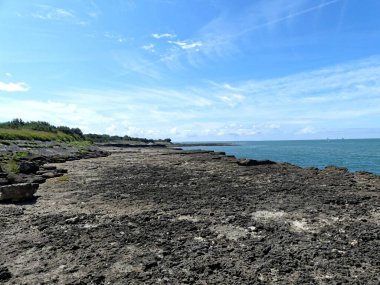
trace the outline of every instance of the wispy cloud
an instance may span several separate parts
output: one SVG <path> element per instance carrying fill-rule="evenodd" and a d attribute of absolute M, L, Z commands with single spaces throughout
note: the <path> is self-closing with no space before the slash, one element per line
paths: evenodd
<path fill-rule="evenodd" d="M 7 83 L 3 82 L 0 82 L 0 92 L 25 92 L 29 90 L 29 86 L 26 83 L 22 82 L 15 83 L 11 82 Z"/>
<path fill-rule="evenodd" d="M 245 97 L 239 94 L 231 94 L 229 95 L 222 95 L 217 97 L 221 100 L 221 101 L 225 103 L 231 107 L 235 107 L 236 106 L 240 103 L 244 101 Z"/>
<path fill-rule="evenodd" d="M 378 128 L 377 123 L 380 119 L 380 56 L 282 77 L 238 82 L 210 82 L 179 88 L 166 88 L 159 84 L 149 88 L 131 85 L 117 90 L 82 89 L 66 90 L 54 93 L 55 101 L 33 101 L 11 96 L 0 96 L 0 119 L 6 120 L 18 116 L 28 119 L 42 119 L 61 124 L 68 123 L 73 126 L 79 122 L 84 130 L 94 132 L 104 132 L 109 131 L 115 134 L 125 134 L 156 137 L 171 136 L 176 140 L 223 139 L 314 138 L 325 137 L 329 129 L 341 130 L 342 136 L 348 137 L 344 132 L 344 128 L 357 128 L 365 126 L 367 129 Z M 138 59 L 135 63 L 125 62 L 126 70 L 137 69 L 145 64 Z M 142 70 L 134 70 L 148 76 L 156 76 L 147 64 Z"/>
<path fill-rule="evenodd" d="M 203 46 L 203 43 L 200 41 L 169 41 L 167 42 L 176 45 L 185 50 L 194 49 L 200 50 L 198 49 Z"/>
<path fill-rule="evenodd" d="M 37 18 L 43 20 L 59 20 L 71 18 L 75 18 L 74 14 L 70 11 L 65 9 L 59 8 L 53 6 L 47 5 L 37 5 L 37 10 L 31 14 L 35 18 Z"/>
<path fill-rule="evenodd" d="M 224 57 L 229 54 L 234 54 L 240 51 L 241 41 L 246 41 L 259 32 L 263 30 L 269 32 L 273 32 L 277 27 L 288 28 L 290 23 L 299 17 L 316 12 L 334 5 L 342 0 L 336 0 L 324 1 L 316 5 L 310 5 L 311 2 L 300 0 L 291 1 L 275 0 L 255 2 L 249 7 L 243 10 L 240 14 L 230 17 L 228 13 L 222 13 L 203 26 L 197 33 L 196 38 L 203 42 L 202 54 L 212 57 Z M 256 42 L 255 47 L 259 46 L 261 44 Z"/>
<path fill-rule="evenodd" d="M 176 38 L 177 36 L 175 34 L 167 33 L 160 34 L 156 33 L 154 33 L 153 32 L 152 37 L 156 39 L 167 38 Z"/>
<path fill-rule="evenodd" d="M 105 34 L 104 32 L 104 37 L 115 41 L 119 43 L 123 43 L 127 41 L 127 39 L 123 36 L 119 34 L 111 32 L 106 32 Z"/>
<path fill-rule="evenodd" d="M 10 72 L 7 72 L 6 71 L 5 76 L 9 78 L 13 76 L 12 75 Z"/>
<path fill-rule="evenodd" d="M 147 51 L 154 52 L 155 52 L 155 45 L 153 44 L 146 44 L 148 45 L 143 45 L 141 48 Z"/>

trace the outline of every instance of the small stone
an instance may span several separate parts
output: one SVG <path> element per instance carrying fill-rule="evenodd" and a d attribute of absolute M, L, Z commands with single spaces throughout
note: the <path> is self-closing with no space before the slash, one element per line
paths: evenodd
<path fill-rule="evenodd" d="M 48 173 L 44 173 L 43 172 L 42 177 L 47 179 L 56 177 L 57 175 L 55 173 L 51 172 L 46 172 Z"/>
<path fill-rule="evenodd" d="M 79 222 L 79 218 L 78 216 L 74 216 L 76 217 L 69 218 L 65 220 L 65 223 L 70 224 L 77 224 Z"/>

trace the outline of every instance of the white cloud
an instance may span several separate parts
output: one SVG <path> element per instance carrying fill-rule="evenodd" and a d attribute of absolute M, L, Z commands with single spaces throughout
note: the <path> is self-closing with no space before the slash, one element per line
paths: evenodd
<path fill-rule="evenodd" d="M 198 51 L 199 49 L 199 48 L 203 46 L 203 43 L 199 41 L 192 42 L 190 41 L 169 41 L 167 42 L 176 45 L 185 50 L 197 48 Z"/>
<path fill-rule="evenodd" d="M 148 45 L 143 45 L 141 48 L 148 51 L 155 52 L 155 45 L 153 44 L 146 44 Z"/>
<path fill-rule="evenodd" d="M 29 88 L 27 84 L 23 82 L 13 83 L 12 82 L 8 83 L 0 82 L 0 92 L 25 92 L 29 90 Z"/>
<path fill-rule="evenodd" d="M 85 131 L 98 132 L 111 132 L 116 134 L 152 137 L 171 137 L 184 140 L 221 139 L 260 139 L 297 138 L 297 134 L 306 137 L 321 138 L 323 132 L 345 128 L 376 128 L 380 119 L 380 56 L 284 77 L 262 80 L 252 80 L 241 82 L 205 82 L 196 86 L 187 86 L 167 88 L 151 83 L 150 87 L 124 86 L 123 90 L 115 90 L 79 89 L 52 94 L 56 101 L 25 101 L 14 96 L 0 96 L 0 119 L 7 120 L 18 116 L 29 120 L 42 119 L 57 124 L 80 125 Z M 140 60 L 138 56 L 129 56 L 125 58 L 121 56 L 117 58 L 125 68 L 126 72 L 137 72 L 149 77 L 160 76 L 160 72 L 151 63 Z"/>
<path fill-rule="evenodd" d="M 174 38 L 178 37 L 174 34 L 167 33 L 159 34 L 156 33 L 152 34 L 152 37 L 157 39 L 166 38 Z"/>
<path fill-rule="evenodd" d="M 297 134 L 305 135 L 306 134 L 315 134 L 316 132 L 316 131 L 313 127 L 309 126 L 308 126 L 304 128 L 303 128 L 296 133 Z"/>

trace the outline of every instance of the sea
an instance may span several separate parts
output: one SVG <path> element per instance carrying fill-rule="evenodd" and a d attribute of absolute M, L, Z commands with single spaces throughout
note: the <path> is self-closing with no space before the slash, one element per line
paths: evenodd
<path fill-rule="evenodd" d="M 196 149 L 220 151 L 226 152 L 226 154 L 233 155 L 239 159 L 243 158 L 261 160 L 270 160 L 278 162 L 286 162 L 303 167 L 316 167 L 320 169 L 333 165 L 341 167 L 345 167 L 350 171 L 365 171 L 380 175 L 380 139 L 327 139 L 323 140 L 306 140 L 272 141 L 241 141 L 219 142 L 206 142 L 209 143 L 215 143 L 232 144 L 221 146 L 200 146 L 180 147 L 186 150 Z M 202 144 L 200 141 L 196 144 Z"/>

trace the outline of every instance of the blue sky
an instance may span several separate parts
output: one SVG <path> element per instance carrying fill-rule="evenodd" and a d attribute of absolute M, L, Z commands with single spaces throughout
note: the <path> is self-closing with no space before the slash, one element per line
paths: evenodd
<path fill-rule="evenodd" d="M 380 1 L 374 0 L 235 0 L 109 0 L 81 0 L 51 1 L 0 0 L 0 121 L 18 118 L 49 121 L 54 124 L 81 128 L 86 132 L 104 133 L 159 138 L 170 137 L 178 141 L 221 140 L 254 140 L 380 137 L 380 16 Z"/>

